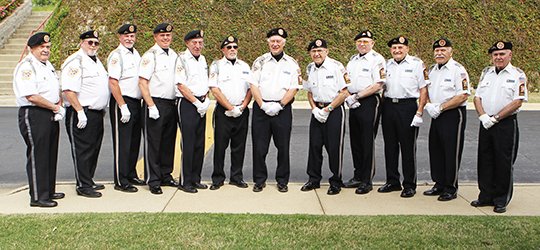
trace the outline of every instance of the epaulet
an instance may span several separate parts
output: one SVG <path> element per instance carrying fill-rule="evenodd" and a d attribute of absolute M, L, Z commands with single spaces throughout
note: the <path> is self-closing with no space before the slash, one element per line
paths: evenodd
<path fill-rule="evenodd" d="M 288 60 L 292 60 L 294 63 L 298 64 L 298 63 L 294 58 L 290 56 L 285 54 L 285 56 Z"/>
<path fill-rule="evenodd" d="M 247 65 L 249 68 L 249 64 L 246 62 L 242 60 L 237 58 L 237 63 L 244 65 Z"/>
<path fill-rule="evenodd" d="M 394 59 L 392 58 L 389 59 L 388 60 L 387 58 L 386 63 L 389 63 Z"/>
<path fill-rule="evenodd" d="M 218 60 L 213 60 L 210 66 L 211 67 L 214 65 L 218 65 L 216 64 L 220 61 Z"/>
<path fill-rule="evenodd" d="M 314 63 L 312 62 L 308 64 L 307 67 L 307 73 L 311 72 L 312 67 L 313 69 Z"/>
<path fill-rule="evenodd" d="M 185 51 L 184 51 L 177 53 L 178 56 L 181 57 L 179 56 L 184 56 L 185 55 Z"/>
<path fill-rule="evenodd" d="M 120 53 L 119 48 L 117 48 L 112 51 L 111 52 L 108 57 L 107 59 L 107 63 L 111 58 L 116 52 L 119 56 L 121 56 Z"/>
<path fill-rule="evenodd" d="M 352 61 L 354 57 L 358 55 L 356 54 L 355 54 L 351 56 L 349 60 L 350 61 L 351 59 Z"/>
<path fill-rule="evenodd" d="M 75 54 L 67 58 L 65 62 L 62 65 L 62 69 L 67 65 L 73 61 L 75 60 L 79 60 L 81 63 L 82 59 L 82 58 L 80 54 Z"/>
<path fill-rule="evenodd" d="M 454 64 L 455 66 L 460 68 L 464 68 L 465 67 L 461 64 L 457 62 L 454 62 Z"/>
<path fill-rule="evenodd" d="M 260 64 L 260 63 L 268 58 L 267 54 L 263 54 L 265 55 L 262 55 L 255 59 L 256 60 L 252 63 L 255 64 Z"/>
<path fill-rule="evenodd" d="M 329 62 L 333 63 L 339 67 L 343 67 L 343 64 L 339 61 L 336 60 L 332 58 L 328 58 L 331 60 Z"/>
<path fill-rule="evenodd" d="M 492 66 L 488 66 L 484 68 L 482 72 L 485 73 L 487 73 L 490 69 Z"/>
<path fill-rule="evenodd" d="M 524 71 L 517 67 L 513 66 L 516 70 L 517 71 L 520 73 L 524 73 Z"/>
<path fill-rule="evenodd" d="M 417 61 L 419 62 L 422 60 L 418 58 L 419 57 L 411 56 L 413 61 Z"/>
<path fill-rule="evenodd" d="M 428 71 L 428 72 L 432 72 L 430 71 L 437 66 L 437 64 L 433 64 L 429 66 Z"/>

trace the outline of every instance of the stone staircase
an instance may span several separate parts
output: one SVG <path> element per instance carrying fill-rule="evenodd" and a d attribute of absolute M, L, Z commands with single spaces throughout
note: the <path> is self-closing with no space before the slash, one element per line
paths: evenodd
<path fill-rule="evenodd" d="M 15 106 L 15 99 L 12 87 L 13 81 L 13 72 L 15 67 L 19 61 L 26 45 L 27 40 L 32 31 L 38 27 L 42 21 L 46 19 L 50 14 L 52 12 L 32 12 L 32 13 L 10 38 L 3 48 L 0 49 L 0 106 Z"/>

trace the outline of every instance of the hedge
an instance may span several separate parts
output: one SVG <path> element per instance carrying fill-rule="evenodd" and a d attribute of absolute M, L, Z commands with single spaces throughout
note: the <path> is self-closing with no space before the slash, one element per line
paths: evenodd
<path fill-rule="evenodd" d="M 65 58 L 77 49 L 78 34 L 90 28 L 100 31 L 102 41 L 101 58 L 105 59 L 108 53 L 118 45 L 115 30 L 125 22 L 136 23 L 139 28 L 137 47 L 141 53 L 153 45 L 152 30 L 155 25 L 162 22 L 171 22 L 174 26 L 174 39 L 172 47 L 177 51 L 185 50 L 183 35 L 193 29 L 203 29 L 205 36 L 205 53 L 209 64 L 212 59 L 221 57 L 219 47 L 221 40 L 231 34 L 239 37 L 240 57 L 249 62 L 268 51 L 265 34 L 272 27 L 283 27 L 289 32 L 285 52 L 297 59 L 304 70 L 310 59 L 305 49 L 309 41 L 319 37 L 329 41 L 330 56 L 344 63 L 356 52 L 353 38 L 360 30 L 369 29 L 374 33 L 376 41 L 375 49 L 387 58 L 391 57 L 386 42 L 393 37 L 403 34 L 410 39 L 411 54 L 418 56 L 428 64 L 432 63 L 432 42 L 442 36 L 448 37 L 454 43 L 454 58 L 466 67 L 475 86 L 483 68 L 491 63 L 486 49 L 500 38 L 514 42 L 513 64 L 524 70 L 529 77 L 530 91 L 538 91 L 540 79 L 540 58 L 538 54 L 538 42 L 540 31 L 540 8 L 537 1 L 517 0 L 500 1 L 496 0 L 374 0 L 370 1 L 334 0 L 325 1 L 321 0 L 260 0 L 219 0 L 180 1 L 164 0 L 101 1 L 93 0 L 80 1 L 64 0 L 59 4 L 46 28 L 53 36 L 53 54 L 51 59 L 58 67 Z"/>

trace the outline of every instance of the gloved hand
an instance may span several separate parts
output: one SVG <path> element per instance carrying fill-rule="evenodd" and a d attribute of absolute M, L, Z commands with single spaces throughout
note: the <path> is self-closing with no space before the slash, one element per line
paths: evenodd
<path fill-rule="evenodd" d="M 205 102 L 201 102 L 198 100 L 197 100 L 193 103 L 196 107 L 199 114 L 201 118 L 204 117 L 208 108 L 210 103 L 208 99 L 206 99 Z"/>
<path fill-rule="evenodd" d="M 412 122 L 410 126 L 419 127 L 422 125 L 423 121 L 422 117 L 417 115 L 416 114 L 413 118 Z"/>
<path fill-rule="evenodd" d="M 84 111 L 84 109 L 77 111 L 78 122 L 77 127 L 77 128 L 82 129 L 84 129 L 85 128 L 87 124 L 87 120 L 88 120 L 86 115 Z"/>
<path fill-rule="evenodd" d="M 438 103 L 427 103 L 424 108 L 433 119 L 436 119 L 441 113 L 440 108 L 440 104 Z"/>
<path fill-rule="evenodd" d="M 325 118 L 325 114 L 322 113 L 326 113 L 326 112 L 319 108 L 313 108 L 312 111 L 312 113 L 315 119 L 321 123 L 325 123 L 327 119 L 327 115 Z"/>
<path fill-rule="evenodd" d="M 58 121 L 62 120 L 65 116 L 66 111 L 65 108 L 59 105 L 58 106 L 58 110 L 53 113 L 55 113 L 54 117 L 54 121 Z"/>
<path fill-rule="evenodd" d="M 148 107 L 149 113 L 149 118 L 156 120 L 160 117 L 159 111 L 157 107 L 157 106 L 153 105 L 155 106 L 150 106 Z"/>
<path fill-rule="evenodd" d="M 242 106 L 235 106 L 232 111 L 232 114 L 234 118 L 236 118 L 242 115 L 243 111 L 241 107 Z"/>
<path fill-rule="evenodd" d="M 347 105 L 350 109 L 354 109 L 359 107 L 360 106 L 360 102 L 356 99 L 356 94 L 353 94 L 346 98 L 345 101 Z"/>
<path fill-rule="evenodd" d="M 122 123 L 126 123 L 129 122 L 131 115 L 130 111 L 129 110 L 127 104 L 124 104 L 120 106 L 121 116 L 120 120 Z"/>
<path fill-rule="evenodd" d="M 271 116 L 273 116 L 278 115 L 281 110 L 283 110 L 283 107 L 281 106 L 279 102 L 272 102 L 270 108 L 269 112 L 267 114 Z"/>
<path fill-rule="evenodd" d="M 270 110 L 271 104 L 272 103 L 266 102 L 262 102 L 262 105 L 260 106 L 261 110 L 262 110 L 266 113 Z"/>
<path fill-rule="evenodd" d="M 491 128 L 495 123 L 493 120 L 495 119 L 491 119 L 492 117 L 486 114 L 484 114 L 480 116 L 479 119 L 481 121 L 484 128 L 487 129 Z"/>

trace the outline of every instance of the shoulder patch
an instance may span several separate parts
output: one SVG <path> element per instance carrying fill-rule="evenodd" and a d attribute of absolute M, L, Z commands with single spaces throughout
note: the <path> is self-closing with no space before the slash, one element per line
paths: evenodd
<path fill-rule="evenodd" d="M 143 57 L 141 64 L 144 68 L 145 67 L 150 63 L 150 59 L 146 57 Z"/>
<path fill-rule="evenodd" d="M 68 76 L 72 77 L 78 74 L 80 70 L 80 68 L 78 67 L 72 67 L 68 68 Z"/>
<path fill-rule="evenodd" d="M 524 71 L 517 67 L 514 68 L 520 73 L 524 73 Z"/>
<path fill-rule="evenodd" d="M 20 73 L 22 73 L 22 79 L 25 80 L 30 80 L 31 77 L 33 73 L 32 70 L 24 70 Z"/>
<path fill-rule="evenodd" d="M 413 56 L 412 59 L 414 61 L 422 61 L 418 58 Z"/>

